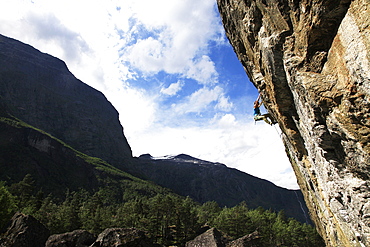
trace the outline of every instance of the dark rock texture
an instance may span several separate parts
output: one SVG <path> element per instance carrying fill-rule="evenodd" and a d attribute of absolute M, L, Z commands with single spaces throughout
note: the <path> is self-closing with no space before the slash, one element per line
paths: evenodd
<path fill-rule="evenodd" d="M 250 208 L 256 208 L 260 206 L 266 209 L 271 209 L 277 212 L 283 209 L 287 216 L 292 217 L 304 223 L 310 222 L 308 210 L 305 205 L 302 193 L 298 190 L 290 190 L 279 187 L 270 182 L 250 175 L 233 168 L 229 168 L 223 164 L 201 160 L 184 154 L 165 159 L 152 159 L 150 155 L 143 155 L 138 158 L 138 163 L 135 167 L 140 170 L 142 177 L 172 190 L 176 193 L 185 196 L 189 196 L 196 201 L 203 203 L 210 201 L 216 201 L 221 206 L 233 207 L 242 202 L 245 201 Z"/>
<path fill-rule="evenodd" d="M 96 241 L 96 236 L 85 230 L 74 230 L 76 231 L 60 234 L 51 235 L 48 239 L 45 245 L 45 247 L 87 247 L 94 243 L 95 239 Z"/>
<path fill-rule="evenodd" d="M 77 150 L 92 156 L 101 158 L 114 166 L 122 168 L 132 157 L 131 150 L 124 135 L 118 117 L 118 113 L 102 93 L 94 89 L 75 78 L 67 68 L 64 62 L 47 54 L 42 53 L 30 46 L 4 36 L 0 35 L 0 100 L 4 101 L 13 115 L 29 124 L 45 131 L 67 143 Z"/>
<path fill-rule="evenodd" d="M 92 164 L 87 162 L 73 150 L 59 141 L 44 133 L 30 127 L 15 125 L 19 122 L 15 121 L 10 125 L 11 118 L 6 118 L 0 121 L 0 181 L 6 181 L 11 184 L 22 180 L 25 175 L 30 174 L 36 181 L 36 187 L 41 188 L 46 193 L 52 193 L 55 195 L 64 195 L 67 189 L 76 190 L 83 188 L 89 190 L 96 189 L 98 186 L 97 172 Z M 0 118 L 4 116 L 0 114 Z"/>
<path fill-rule="evenodd" d="M 283 140 L 289 157 L 313 219 L 327 246 L 370 246 L 370 180 L 370 27 L 370 4 L 368 0 L 338 0 L 316 1 L 272 0 L 218 0 L 219 9 L 228 38 L 251 80 L 261 93 L 265 107 L 276 118 L 283 133 Z"/>
<path fill-rule="evenodd" d="M 98 237 L 95 242 L 90 247 L 154 247 L 159 245 L 153 244 L 151 240 L 147 237 L 143 231 L 133 228 L 109 228 L 100 233 Z"/>
<path fill-rule="evenodd" d="M 0 181 L 5 181 L 9 185 L 20 182 L 28 173 L 34 181 L 34 192 L 40 190 L 47 194 L 51 194 L 59 198 L 64 198 L 66 191 L 74 191 L 82 189 L 93 192 L 102 187 L 110 186 L 118 190 L 114 197 L 118 200 L 122 200 L 123 193 L 147 193 L 151 194 L 162 193 L 168 193 L 168 190 L 149 182 L 137 178 L 119 169 L 112 166 L 101 159 L 88 156 L 73 149 L 65 143 L 45 132 L 40 130 L 9 115 L 0 100 Z"/>
<path fill-rule="evenodd" d="M 48 229 L 38 221 L 34 217 L 20 213 L 17 213 L 12 217 L 10 225 L 5 234 L 1 235 L 0 244 L 1 247 L 8 247 L 12 246 L 13 247 L 44 247 L 47 240 L 50 234 Z"/>

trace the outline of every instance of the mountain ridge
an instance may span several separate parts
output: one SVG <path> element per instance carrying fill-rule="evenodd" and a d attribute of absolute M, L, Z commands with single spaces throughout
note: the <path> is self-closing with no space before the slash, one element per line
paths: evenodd
<path fill-rule="evenodd" d="M 291 190 L 280 187 L 267 180 L 258 178 L 254 176 L 238 170 L 234 168 L 229 168 L 224 164 L 202 160 L 185 154 L 181 154 L 158 159 L 153 157 L 149 154 L 145 154 L 137 157 L 136 170 L 141 172 L 136 174 L 142 178 L 152 181 L 164 187 L 171 188 L 174 192 L 183 196 L 189 196 L 196 201 L 203 203 L 210 201 L 215 201 L 221 206 L 232 207 L 244 201 L 252 208 L 262 207 L 276 211 L 284 210 L 287 216 L 296 218 L 302 222 L 309 223 L 308 210 L 305 206 L 303 196 L 299 190 Z"/>
<path fill-rule="evenodd" d="M 137 157 L 140 159 L 146 159 L 161 160 L 165 161 L 167 160 L 178 161 L 186 163 L 200 164 L 204 164 L 217 165 L 225 166 L 227 165 L 218 162 L 214 162 L 208 161 L 193 157 L 193 156 L 182 153 L 177 155 L 167 155 L 160 157 L 154 157 L 147 153 L 148 154 L 143 154 Z"/>

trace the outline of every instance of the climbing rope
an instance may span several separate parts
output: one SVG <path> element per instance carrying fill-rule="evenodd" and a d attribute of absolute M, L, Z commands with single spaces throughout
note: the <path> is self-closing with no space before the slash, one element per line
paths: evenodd
<path fill-rule="evenodd" d="M 277 124 L 275 124 L 273 125 L 276 131 L 280 137 L 281 139 L 282 135 L 282 132 L 279 133 L 279 132 L 275 125 Z"/>

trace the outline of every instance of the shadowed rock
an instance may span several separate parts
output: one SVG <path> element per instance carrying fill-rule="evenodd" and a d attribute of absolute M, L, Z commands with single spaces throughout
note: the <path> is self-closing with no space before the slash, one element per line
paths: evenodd
<path fill-rule="evenodd" d="M 125 167 L 132 157 L 131 149 L 123 133 L 123 129 L 120 123 L 117 111 L 102 93 L 79 80 L 70 72 L 64 62 L 50 55 L 41 52 L 30 46 L 13 39 L 0 35 L 0 97 L 11 110 L 11 114 L 33 126 L 45 131 L 70 145 L 77 150 L 94 157 L 98 157 L 119 168 Z"/>
<path fill-rule="evenodd" d="M 132 228 L 127 229 L 121 228 L 109 228 L 100 233 L 98 237 L 95 242 L 90 247 L 154 247 L 158 247 L 158 245 L 153 244 L 151 240 L 147 237 L 143 231 Z"/>
<path fill-rule="evenodd" d="M 255 247 L 260 246 L 259 243 L 260 236 L 258 232 L 256 231 L 252 233 L 238 239 L 231 242 L 226 245 L 226 247 Z"/>
<path fill-rule="evenodd" d="M 1 247 L 10 247 L 8 246 L 17 247 L 44 247 L 47 240 L 50 234 L 49 230 L 36 219 L 34 217 L 20 213 L 16 213 L 11 219 L 11 223 L 5 234 L 1 237 L 0 244 Z"/>
<path fill-rule="evenodd" d="M 94 243 L 95 239 L 96 241 L 96 236 L 95 236 L 91 233 L 85 230 L 74 230 L 76 231 L 60 234 L 56 234 L 49 237 L 45 245 L 45 247 L 85 247 L 89 246 Z"/>

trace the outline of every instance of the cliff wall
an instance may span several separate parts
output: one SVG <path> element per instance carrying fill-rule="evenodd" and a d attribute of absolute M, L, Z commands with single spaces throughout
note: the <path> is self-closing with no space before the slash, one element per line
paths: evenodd
<path fill-rule="evenodd" d="M 30 46 L 13 39 L 0 35 L 0 104 L 2 100 L 12 115 L 34 126 L 47 132 L 70 145 L 77 150 L 89 155 L 100 158 L 119 168 L 125 167 L 132 159 L 131 149 L 123 133 L 123 129 L 120 124 L 116 110 L 103 94 L 77 79 L 68 69 L 64 62 L 47 54 L 42 53 Z"/>
<path fill-rule="evenodd" d="M 218 0 L 219 9 L 228 38 L 251 80 L 261 93 L 266 108 L 276 118 L 283 133 L 283 142 L 314 222 L 326 242 L 327 246 L 370 246 L 370 151 L 370 0 L 328 0 L 324 1 L 270 0 Z"/>

